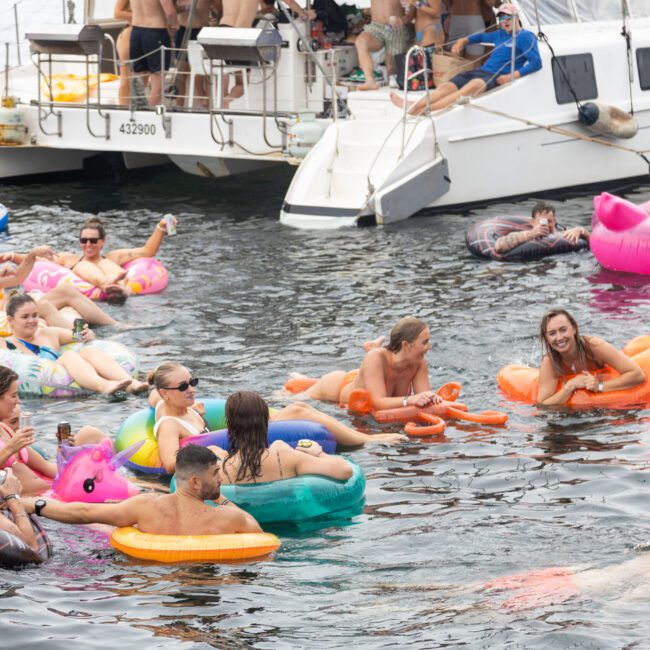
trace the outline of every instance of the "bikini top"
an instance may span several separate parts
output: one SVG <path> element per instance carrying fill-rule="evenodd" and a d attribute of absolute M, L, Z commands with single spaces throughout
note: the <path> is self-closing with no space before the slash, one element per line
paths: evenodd
<path fill-rule="evenodd" d="M 34 344 L 14 336 L 15 339 L 34 354 L 39 357 L 56 361 L 60 356 L 58 352 L 49 346 Z M 9 350 L 17 350 L 17 346 L 7 339 L 6 345 Z"/>
<path fill-rule="evenodd" d="M 26 447 L 23 447 L 20 451 L 12 455 L 5 460 L 0 469 L 7 469 L 17 462 L 21 462 L 25 464 L 28 462 L 28 451 Z M 13 438 L 13 432 L 4 423 L 0 423 L 0 425 L 11 438 Z M 0 451 L 8 445 L 2 440 L 0 440 Z"/>
<path fill-rule="evenodd" d="M 284 478 L 283 476 L 283 472 L 280 457 L 279 452 L 276 448 L 276 452 L 279 470 L 280 476 L 280 480 Z M 225 464 L 228 459 L 226 459 L 222 464 L 222 470 L 224 474 L 232 484 L 232 480 L 229 475 L 227 470 Z"/>
<path fill-rule="evenodd" d="M 77 265 L 83 261 L 84 261 L 85 257 L 83 254 L 74 264 L 70 269 L 73 272 Z M 100 256 L 100 260 L 106 259 L 105 256 Z"/>
<path fill-rule="evenodd" d="M 394 354 L 388 349 L 389 358 L 386 376 L 386 387 L 390 384 L 393 376 Z M 413 379 L 410 379 L 407 391 L 407 395 L 413 394 L 415 393 L 413 383 Z M 416 371 L 417 374 L 417 368 Z"/>
<path fill-rule="evenodd" d="M 195 436 L 209 432 L 209 428 L 200 414 L 193 407 L 188 409 L 200 416 L 204 423 L 204 428 L 200 430 L 190 422 L 174 416 L 162 416 L 159 420 L 155 422 L 153 430 L 154 437 L 157 439 L 158 435 L 158 430 L 162 422 L 169 420 L 173 420 L 190 432 L 191 436 Z M 159 406 L 163 404 L 162 400 L 156 406 L 155 411 L 157 411 Z"/>

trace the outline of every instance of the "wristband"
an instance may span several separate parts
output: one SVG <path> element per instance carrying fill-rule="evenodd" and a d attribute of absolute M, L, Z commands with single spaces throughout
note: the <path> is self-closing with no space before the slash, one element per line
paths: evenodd
<path fill-rule="evenodd" d="M 3 499 L 4 502 L 8 502 L 10 500 L 15 499 L 19 499 L 19 496 L 15 493 L 11 493 L 13 494 L 6 495 Z"/>
<path fill-rule="evenodd" d="M 403 405 L 405 408 L 408 404 L 408 395 L 405 395 L 403 399 Z"/>
<path fill-rule="evenodd" d="M 597 387 L 597 392 L 602 393 L 603 391 L 604 385 L 603 381 L 599 381 Z"/>

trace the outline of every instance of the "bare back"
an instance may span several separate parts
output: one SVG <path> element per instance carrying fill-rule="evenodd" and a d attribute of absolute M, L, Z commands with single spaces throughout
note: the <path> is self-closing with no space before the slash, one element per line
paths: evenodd
<path fill-rule="evenodd" d="M 132 15 L 132 26 L 151 28 L 167 28 L 167 20 L 164 12 L 159 0 L 130 0 Z"/>
<path fill-rule="evenodd" d="M 261 458 L 261 473 L 258 477 L 246 476 L 240 481 L 236 480 L 241 464 L 238 455 L 227 458 L 222 467 L 221 476 L 224 484 L 241 483 L 260 483 L 273 481 L 295 477 L 297 474 L 295 470 L 295 463 L 292 463 L 288 452 L 292 451 L 286 444 L 276 441 L 270 445 L 269 449 L 262 451 Z M 288 451 L 284 449 L 286 446 Z"/>
<path fill-rule="evenodd" d="M 209 13 L 214 4 L 213 0 L 198 0 L 195 7 L 191 26 L 194 28 L 206 26 L 209 22 Z M 191 3 L 177 4 L 177 6 L 179 21 L 182 26 L 187 27 L 188 25 L 189 14 Z"/>

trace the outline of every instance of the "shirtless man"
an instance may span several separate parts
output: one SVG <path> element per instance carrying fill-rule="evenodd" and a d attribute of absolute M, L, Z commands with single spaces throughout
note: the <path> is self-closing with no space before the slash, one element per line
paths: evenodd
<path fill-rule="evenodd" d="M 180 26 L 174 37 L 174 47 L 178 50 L 186 48 L 188 40 L 196 40 L 201 28 L 208 25 L 210 20 L 210 13 L 220 11 L 221 7 L 217 0 L 198 0 L 194 9 L 190 33 L 185 42 L 191 4 L 191 0 L 186 0 L 181 4 L 176 4 Z M 198 74 L 195 79 L 196 96 L 202 106 L 207 106 L 208 90 L 207 76 Z M 190 68 L 185 57 L 178 67 L 177 88 L 181 99 L 186 95 L 186 75 Z M 182 54 L 177 51 L 177 58 Z"/>
<path fill-rule="evenodd" d="M 365 76 L 365 82 L 357 88 L 362 91 L 379 89 L 379 85 L 374 80 L 374 68 L 371 54 L 385 47 L 387 69 L 393 67 L 393 55 L 406 52 L 411 42 L 412 38 L 410 27 L 414 14 L 414 6 L 410 6 L 406 14 L 399 0 L 371 0 L 371 22 L 357 38 L 355 42 L 360 66 Z"/>
<path fill-rule="evenodd" d="M 449 42 L 451 46 L 457 40 L 475 33 L 480 33 L 485 31 L 485 21 L 483 15 L 483 11 L 485 6 L 491 9 L 497 5 L 498 0 L 448 0 L 450 11 Z M 473 44 L 465 47 L 465 54 L 468 58 L 475 59 L 481 57 L 485 52 L 485 48 L 481 45 Z"/>
<path fill-rule="evenodd" d="M 218 458 L 209 448 L 188 444 L 178 452 L 176 460 L 177 491 L 172 494 L 144 493 L 116 504 L 67 503 L 41 498 L 22 498 L 26 513 L 32 513 L 65 523 L 77 524 L 100 523 L 121 527 L 134 525 L 143 533 L 167 535 L 203 535 L 263 532 L 254 518 L 220 495 L 220 484 Z M 205 504 L 203 500 L 214 500 L 220 505 L 216 508 Z"/>
<path fill-rule="evenodd" d="M 170 51 L 165 49 L 164 56 L 159 49 L 163 46 L 167 48 L 171 47 L 170 31 L 174 32 L 178 27 L 178 16 L 172 0 L 130 0 L 132 15 L 132 30 L 129 47 L 130 51 L 130 58 L 135 60 L 133 64 L 133 72 L 141 77 L 144 84 L 150 83 L 148 102 L 151 106 L 160 105 L 163 74 L 168 69 L 170 62 Z"/>

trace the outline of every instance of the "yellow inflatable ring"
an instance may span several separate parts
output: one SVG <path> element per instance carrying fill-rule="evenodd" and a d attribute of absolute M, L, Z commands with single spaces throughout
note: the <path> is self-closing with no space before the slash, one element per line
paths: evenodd
<path fill-rule="evenodd" d="M 189 561 L 213 561 L 251 559 L 267 555 L 280 548 L 281 542 L 275 535 L 268 533 L 248 533 L 205 535 L 165 535 L 144 533 L 133 526 L 113 529 L 110 540 L 112 547 L 127 555 L 140 559 L 169 563 Z"/>

